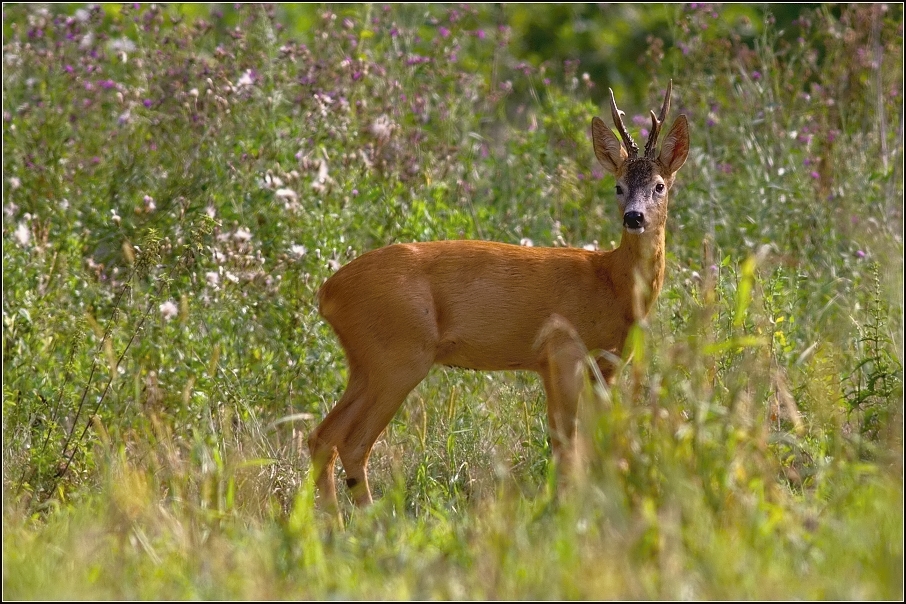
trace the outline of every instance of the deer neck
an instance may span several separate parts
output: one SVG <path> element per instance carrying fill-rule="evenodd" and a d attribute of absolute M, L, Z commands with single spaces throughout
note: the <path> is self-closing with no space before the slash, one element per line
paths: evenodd
<path fill-rule="evenodd" d="M 639 235 L 630 234 L 624 230 L 619 247 L 615 250 L 618 262 L 622 270 L 618 271 L 622 289 L 631 293 L 631 310 L 634 317 L 640 319 L 645 317 L 659 294 L 663 283 L 665 271 L 665 226 L 651 227 Z"/>

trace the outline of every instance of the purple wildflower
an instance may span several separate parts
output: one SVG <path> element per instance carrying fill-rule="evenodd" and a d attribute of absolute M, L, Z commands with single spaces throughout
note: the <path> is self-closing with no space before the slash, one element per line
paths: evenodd
<path fill-rule="evenodd" d="M 416 65 L 430 62 L 430 58 L 415 54 L 409 57 L 406 62 L 407 65 Z"/>

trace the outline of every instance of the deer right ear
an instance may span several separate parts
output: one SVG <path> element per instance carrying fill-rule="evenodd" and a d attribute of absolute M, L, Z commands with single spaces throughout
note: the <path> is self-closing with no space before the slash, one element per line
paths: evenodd
<path fill-rule="evenodd" d="M 674 123 L 662 146 L 658 159 L 661 164 L 666 168 L 669 174 L 673 174 L 680 169 L 686 160 L 689 152 L 689 132 L 687 119 L 685 115 L 680 115 Z"/>
<path fill-rule="evenodd" d="M 596 157 L 604 169 L 611 174 L 615 175 L 628 156 L 627 151 L 613 133 L 600 118 L 594 117 L 592 121 L 592 131 L 593 145 Z"/>

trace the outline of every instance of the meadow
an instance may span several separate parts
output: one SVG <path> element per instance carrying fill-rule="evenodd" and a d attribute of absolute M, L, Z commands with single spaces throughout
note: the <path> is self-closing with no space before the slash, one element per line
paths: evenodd
<path fill-rule="evenodd" d="M 509 5 L 3 5 L 3 599 L 903 599 L 903 5 L 810 5 L 781 20 L 779 6 L 694 4 L 556 6 L 537 11 Z M 314 294 L 329 274 L 359 254 L 393 242 L 473 238 L 536 246 L 615 247 L 622 233 L 611 178 L 595 161 L 589 133 L 593 115 L 610 120 L 605 91 L 612 87 L 633 134 L 645 131 L 670 79 L 674 80 L 672 116 L 688 115 L 692 150 L 670 194 L 665 287 L 648 320 L 633 330 L 614 389 L 588 382 L 582 406 L 583 479 L 559 495 L 548 441 L 543 390 L 535 374 L 435 368 L 408 399 L 374 449 L 369 468 L 376 505 L 357 510 L 341 488 L 342 529 L 316 507 L 305 438 L 343 392 L 347 368 L 340 344 L 316 310 Z"/>

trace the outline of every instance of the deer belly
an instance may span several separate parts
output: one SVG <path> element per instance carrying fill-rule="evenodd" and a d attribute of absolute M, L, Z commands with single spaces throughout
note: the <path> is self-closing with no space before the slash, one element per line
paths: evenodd
<path fill-rule="evenodd" d="M 439 324 L 439 337 L 435 362 L 442 365 L 481 370 L 500 370 L 533 369 L 539 365 L 539 353 L 535 347 L 535 342 L 544 321 L 540 318 L 532 320 L 503 313 L 492 312 L 469 316 L 468 321 Z"/>

